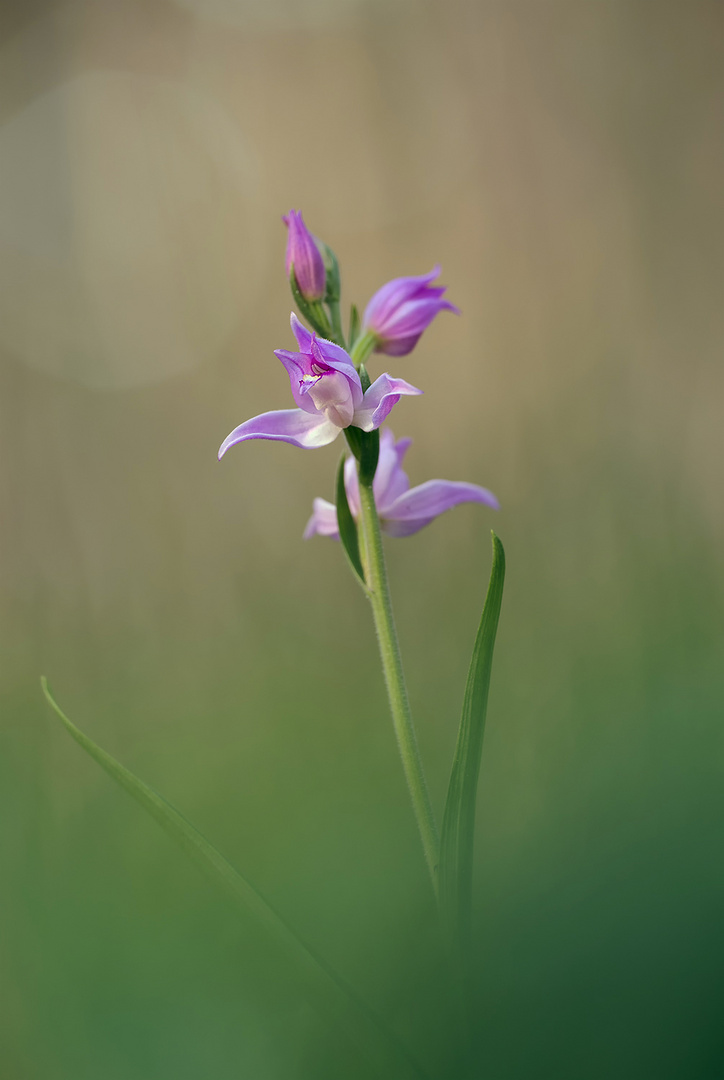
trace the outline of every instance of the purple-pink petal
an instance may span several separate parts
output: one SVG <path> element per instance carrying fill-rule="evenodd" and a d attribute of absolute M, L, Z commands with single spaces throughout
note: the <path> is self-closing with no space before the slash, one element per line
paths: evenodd
<path fill-rule="evenodd" d="M 359 381 L 359 377 L 353 362 L 347 352 L 335 343 L 326 339 L 322 338 L 311 332 L 302 324 L 293 311 L 290 318 L 291 328 L 296 338 L 301 352 L 311 356 L 317 349 L 322 360 L 329 366 L 344 372 Z"/>
<path fill-rule="evenodd" d="M 380 341 L 374 351 L 390 356 L 397 357 L 405 356 L 412 352 L 416 345 L 422 335 L 422 330 L 420 332 L 403 337 L 397 338 L 388 338 Z"/>
<path fill-rule="evenodd" d="M 442 298 L 446 288 L 430 284 L 441 272 L 437 265 L 429 274 L 419 276 L 399 278 L 387 283 L 372 297 L 365 311 L 363 328 L 374 333 L 377 339 L 376 351 L 395 356 L 405 355 L 412 350 L 422 334 L 441 310 L 459 311 L 453 304 Z"/>
<path fill-rule="evenodd" d="M 359 374 L 344 349 L 309 332 L 292 313 L 291 325 L 301 351 L 276 350 L 275 354 L 285 368 L 289 376 L 293 397 L 298 407 L 309 414 L 325 413 L 337 422 L 337 427 L 345 427 L 350 423 L 355 409 L 362 403 L 363 394 Z"/>
<path fill-rule="evenodd" d="M 422 391 L 401 379 L 394 378 L 385 373 L 378 378 L 368 389 L 364 395 L 360 406 L 355 410 L 354 419 L 354 424 L 365 431 L 371 431 L 377 429 L 385 420 L 402 395 L 420 395 Z"/>
<path fill-rule="evenodd" d="M 364 314 L 363 320 L 365 327 L 376 328 L 383 325 L 394 313 L 397 307 L 419 293 L 425 291 L 430 284 L 441 272 L 440 266 L 435 266 L 432 271 L 425 275 L 400 277 L 389 281 L 378 290 L 369 301 Z"/>
<path fill-rule="evenodd" d="M 301 448 L 318 448 L 329 444 L 337 437 L 341 429 L 320 413 L 311 414 L 298 409 L 267 412 L 244 422 L 230 433 L 221 445 L 218 455 L 219 460 L 230 447 L 244 441 L 255 439 L 261 439 L 286 442 Z"/>
<path fill-rule="evenodd" d="M 309 353 L 314 335 L 301 322 L 294 311 L 290 316 L 290 323 L 292 331 L 297 341 L 300 351 Z"/>
<path fill-rule="evenodd" d="M 357 519 L 360 509 L 359 486 L 356 460 L 353 456 L 349 456 L 345 462 L 344 471 L 344 477 L 345 489 L 350 510 L 353 516 Z M 374 490 L 374 481 L 373 483 L 373 492 Z"/>
<path fill-rule="evenodd" d="M 409 488 L 409 479 L 402 466 L 405 455 L 412 441 L 410 438 L 404 438 L 396 442 L 393 433 L 389 428 L 385 428 L 380 434 L 380 449 L 378 465 L 373 482 L 373 489 L 380 516 L 384 516 L 386 507 L 394 502 L 394 500 Z"/>
<path fill-rule="evenodd" d="M 275 355 L 284 366 L 289 376 L 291 392 L 298 407 L 311 414 L 318 415 L 318 410 L 308 395 L 302 388 L 303 376 L 308 373 L 308 357 L 302 353 L 293 353 L 286 350 L 275 350 Z"/>
<path fill-rule="evenodd" d="M 373 483 L 373 490 L 378 511 L 384 523 L 385 508 L 393 503 L 395 499 L 409 488 L 409 479 L 402 468 L 403 458 L 412 441 L 409 437 L 396 442 L 393 433 L 389 428 L 385 428 L 380 434 L 380 447 L 378 464 Z M 353 516 L 357 517 L 360 509 L 358 475 L 354 457 L 349 457 L 345 463 L 345 488 L 349 506 Z"/>
<path fill-rule="evenodd" d="M 383 531 L 392 536 L 401 537 L 412 535 L 430 523 L 436 517 L 457 505 L 467 502 L 478 502 L 498 510 L 498 501 L 491 492 L 475 484 L 437 480 L 431 480 L 410 490 L 408 478 L 402 467 L 403 458 L 410 444 L 410 439 L 395 440 L 391 431 L 386 429 L 381 433 L 379 462 L 373 485 L 374 493 Z M 318 498 L 314 503 L 314 512 L 305 532 L 305 538 L 314 535 L 339 536 L 335 506 Z M 350 510 L 355 518 L 359 517 L 360 504 L 356 461 L 350 456 L 345 463 L 344 476 L 345 488 Z"/>
<path fill-rule="evenodd" d="M 360 377 L 358 372 L 345 350 L 326 339 L 315 339 L 311 342 L 310 363 L 316 362 L 342 374 L 346 377 L 352 386 L 359 390 L 359 401 L 362 397 L 362 393 Z"/>
<path fill-rule="evenodd" d="M 457 505 L 468 502 L 480 503 L 499 510 L 499 505 L 495 496 L 486 489 L 472 483 L 440 480 L 430 480 L 402 494 L 391 504 L 385 507 L 386 531 L 395 536 L 406 536 L 418 531 L 438 516 Z"/>
<path fill-rule="evenodd" d="M 352 403 L 355 408 L 361 404 L 363 397 L 359 375 L 353 365 L 340 360 L 329 358 L 320 350 L 315 367 L 315 354 L 303 352 L 296 353 L 285 350 L 275 350 L 275 355 L 284 366 L 289 376 L 291 389 L 296 404 L 305 411 L 312 413 L 319 411 L 308 394 L 312 378 L 318 381 L 323 376 L 338 372 L 346 379 L 350 390 Z"/>
<path fill-rule="evenodd" d="M 308 539 L 314 535 L 327 536 L 335 539 L 339 538 L 336 507 L 331 503 L 321 498 L 315 498 L 313 504 L 313 513 L 308 522 L 304 531 L 303 538 Z"/>

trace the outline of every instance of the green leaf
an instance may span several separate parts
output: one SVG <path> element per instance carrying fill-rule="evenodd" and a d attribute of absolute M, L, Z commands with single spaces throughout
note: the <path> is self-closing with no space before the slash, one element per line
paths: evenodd
<path fill-rule="evenodd" d="M 359 336 L 360 328 L 360 318 L 358 310 L 355 304 L 352 304 L 350 312 L 349 329 L 349 345 L 350 351 L 354 346 Z"/>
<path fill-rule="evenodd" d="M 359 478 L 361 483 L 367 486 L 372 486 L 379 458 L 379 429 L 368 433 L 352 425 L 344 429 L 347 442 L 353 454 L 359 463 Z"/>
<path fill-rule="evenodd" d="M 220 885 L 246 915 L 251 915 L 293 964 L 306 989 L 312 992 L 319 1007 L 346 1031 L 376 1067 L 381 1076 L 403 1076 L 409 1080 L 424 1080 L 426 1074 L 376 1015 L 372 1013 L 340 976 L 301 939 L 252 885 L 169 803 L 98 746 L 69 720 L 52 697 L 46 679 L 42 676 L 41 685 L 46 699 L 74 740 L 134 799 L 147 811 L 216 884 Z"/>
<path fill-rule="evenodd" d="M 455 755 L 450 778 L 441 834 L 439 872 L 440 899 L 443 916 L 453 943 L 464 954 L 468 952 L 470 929 L 474 832 L 476 799 L 494 647 L 502 599 L 505 570 L 505 554 L 500 540 L 492 532 L 493 558 L 489 587 L 475 643 L 467 681 Z"/>
<path fill-rule="evenodd" d="M 360 378 L 361 387 L 364 394 L 371 387 L 371 379 L 365 365 L 364 361 L 360 361 L 358 367 Z"/>
<path fill-rule="evenodd" d="M 321 253 L 325 268 L 326 278 L 326 284 L 325 301 L 329 304 L 335 304 L 339 302 L 341 295 L 341 285 L 339 265 L 336 255 L 329 245 L 319 239 L 315 238 L 317 246 Z"/>
<path fill-rule="evenodd" d="M 341 543 L 352 569 L 359 579 L 366 591 L 365 577 L 360 555 L 358 531 L 357 525 L 349 507 L 344 480 L 344 476 L 346 456 L 342 455 L 339 465 L 336 480 L 336 504 L 338 525 Z"/>
<path fill-rule="evenodd" d="M 350 424 L 345 430 L 345 436 L 352 452 L 359 463 L 359 482 L 367 486 L 372 486 L 378 463 L 380 438 L 378 428 L 368 433 Z M 371 380 L 363 362 L 359 367 L 360 382 L 363 393 L 367 391 L 371 384 Z"/>

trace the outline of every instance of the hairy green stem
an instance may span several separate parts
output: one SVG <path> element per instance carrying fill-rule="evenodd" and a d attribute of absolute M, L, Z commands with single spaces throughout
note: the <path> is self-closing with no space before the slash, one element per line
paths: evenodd
<path fill-rule="evenodd" d="M 439 845 L 437 828 L 420 756 L 407 693 L 392 608 L 383 550 L 380 524 L 371 484 L 360 482 L 360 519 L 363 535 L 363 544 L 368 590 L 373 613 L 395 732 L 427 863 L 436 897 L 438 893 L 437 868 Z"/>

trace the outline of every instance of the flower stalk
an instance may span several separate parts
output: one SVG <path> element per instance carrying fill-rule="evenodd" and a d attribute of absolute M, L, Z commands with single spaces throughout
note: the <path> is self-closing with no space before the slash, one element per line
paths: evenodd
<path fill-rule="evenodd" d="M 351 350 L 350 355 L 353 363 L 358 368 L 367 361 L 375 349 L 377 341 L 376 335 L 370 331 L 364 331 L 356 340 Z"/>
<path fill-rule="evenodd" d="M 373 614 L 395 733 L 410 794 L 434 893 L 438 898 L 438 878 L 437 871 L 439 844 L 437 827 L 417 743 L 417 739 L 411 713 L 392 608 L 379 520 L 371 481 L 365 483 L 360 475 L 359 491 L 363 557 L 369 597 Z"/>

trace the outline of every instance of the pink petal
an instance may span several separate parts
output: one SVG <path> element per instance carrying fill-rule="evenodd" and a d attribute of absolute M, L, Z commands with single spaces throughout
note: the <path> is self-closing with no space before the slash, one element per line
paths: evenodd
<path fill-rule="evenodd" d="M 436 517 L 457 505 L 468 502 L 477 502 L 495 509 L 500 508 L 497 499 L 490 491 L 474 484 L 441 480 L 430 480 L 402 494 L 389 506 L 385 508 L 384 519 L 385 531 L 391 535 L 399 537 L 411 535 L 430 523 Z"/>
<path fill-rule="evenodd" d="M 425 293 L 427 287 L 439 276 L 441 268 L 437 264 L 430 273 L 417 276 L 407 276 L 394 279 L 388 282 L 377 291 L 370 300 L 365 310 L 363 321 L 364 326 L 377 330 L 381 330 L 400 304 L 404 303 L 412 297 Z"/>
<path fill-rule="evenodd" d="M 291 329 L 297 341 L 300 351 L 307 353 L 311 351 L 311 344 L 313 336 L 311 332 L 301 323 L 296 314 L 292 312 L 290 318 Z"/>
<path fill-rule="evenodd" d="M 313 354 L 313 342 L 321 354 L 321 359 L 330 366 L 338 370 L 345 370 L 351 367 L 352 371 L 347 373 L 357 375 L 354 365 L 348 353 L 335 343 L 313 334 L 302 324 L 293 311 L 290 318 L 291 327 L 301 352 L 309 354 Z"/>
<path fill-rule="evenodd" d="M 354 457 L 350 455 L 345 462 L 344 477 L 345 489 L 350 510 L 353 516 L 357 519 L 360 509 L 359 486 L 358 478 L 357 465 Z"/>
<path fill-rule="evenodd" d="M 404 380 L 393 378 L 385 373 L 378 378 L 369 388 L 364 395 L 361 405 L 355 411 L 353 423 L 365 431 L 373 431 L 382 424 L 402 395 L 418 395 L 423 392 Z"/>
<path fill-rule="evenodd" d="M 394 502 L 396 498 L 409 489 L 409 479 L 402 468 L 402 462 L 412 440 L 408 437 L 396 442 L 393 434 L 388 427 L 381 431 L 379 460 L 373 486 L 376 501 L 380 514 L 384 516 L 385 508 Z"/>
<path fill-rule="evenodd" d="M 284 366 L 289 376 L 291 391 L 296 405 L 306 412 L 317 415 L 318 411 L 313 401 L 306 392 L 301 391 L 302 377 L 309 372 L 309 357 L 303 353 L 295 353 L 284 350 L 275 350 L 275 355 Z"/>
<path fill-rule="evenodd" d="M 311 415 L 299 409 L 266 412 L 245 422 L 233 430 L 222 443 L 218 454 L 219 460 L 230 447 L 238 443 L 252 439 L 262 439 L 286 442 L 301 448 L 318 448 L 329 444 L 338 436 L 341 429 L 326 419 L 324 415 L 318 413 Z"/>
<path fill-rule="evenodd" d="M 304 531 L 303 538 L 308 539 L 314 535 L 327 536 L 338 539 L 339 535 L 336 506 L 321 498 L 315 498 L 313 504 L 313 513 Z"/>

